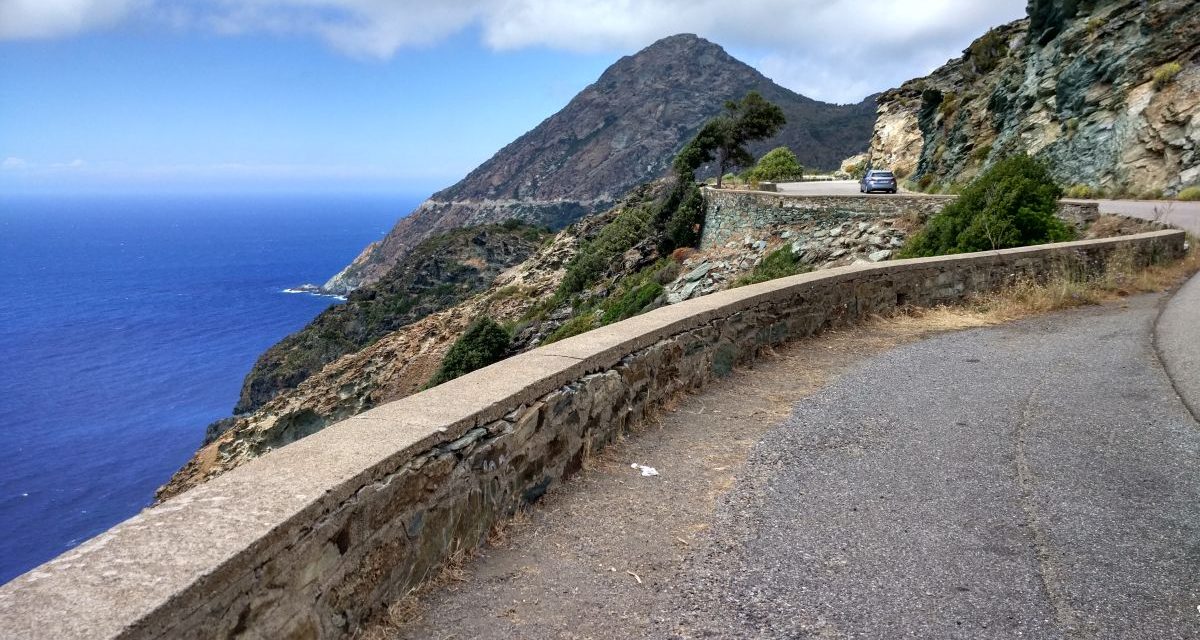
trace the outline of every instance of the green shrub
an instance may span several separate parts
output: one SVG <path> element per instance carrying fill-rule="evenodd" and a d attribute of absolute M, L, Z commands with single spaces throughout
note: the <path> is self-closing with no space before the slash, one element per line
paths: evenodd
<path fill-rule="evenodd" d="M 938 109 L 941 118 L 945 121 L 952 117 L 957 110 L 958 106 L 958 98 L 956 93 L 949 92 L 944 94 Z"/>
<path fill-rule="evenodd" d="M 931 187 L 935 179 L 934 175 L 930 173 L 926 173 L 919 178 L 917 184 L 918 189 L 923 192 L 927 192 Z"/>
<path fill-rule="evenodd" d="M 764 154 L 749 174 L 750 179 L 756 181 L 793 181 L 801 179 L 804 173 L 804 168 L 790 149 L 785 146 L 780 146 Z"/>
<path fill-rule="evenodd" d="M 498 324 L 490 318 L 484 317 L 471 324 L 466 331 L 449 349 L 438 371 L 429 382 L 428 386 L 434 386 L 456 378 L 500 360 L 505 356 L 511 342 L 511 336 Z"/>
<path fill-rule="evenodd" d="M 584 333 L 599 327 L 595 315 L 590 309 L 583 313 L 573 317 L 548 336 L 541 344 L 543 345 L 552 343 L 570 337 Z"/>
<path fill-rule="evenodd" d="M 1096 193 L 1090 185 L 1082 184 L 1073 184 L 1065 190 L 1065 196 L 1069 198 L 1084 199 L 1091 199 L 1095 197 Z"/>
<path fill-rule="evenodd" d="M 1153 76 L 1154 88 L 1160 89 L 1171 83 L 1182 71 L 1182 65 L 1177 62 L 1169 62 L 1162 65 L 1155 70 Z"/>
<path fill-rule="evenodd" d="M 993 147 L 991 144 L 984 144 L 974 149 L 972 153 L 972 158 L 979 162 L 984 162 L 991 154 Z"/>
<path fill-rule="evenodd" d="M 612 297 L 604 302 L 601 320 L 601 325 L 606 325 L 635 316 L 652 303 L 664 292 L 664 288 L 661 284 L 652 281 L 643 283 L 628 290 L 618 296 Z"/>
<path fill-rule="evenodd" d="M 703 195 L 698 186 L 693 183 L 688 186 L 687 192 L 679 206 L 670 216 L 667 221 L 665 231 L 669 246 L 662 247 L 664 251 L 680 247 L 698 247 L 705 218 Z"/>
<path fill-rule="evenodd" d="M 1200 186 L 1194 186 L 1183 189 L 1177 196 L 1177 199 L 1183 201 L 1200 201 Z"/>
<path fill-rule="evenodd" d="M 749 273 L 739 278 L 731 284 L 731 288 L 754 284 L 810 271 L 810 267 L 799 262 L 789 246 L 785 246 L 766 255 L 760 263 Z"/>
<path fill-rule="evenodd" d="M 909 240 L 900 257 L 919 257 L 990 250 L 1069 240 L 1073 237 L 1073 230 L 1054 215 L 1063 190 L 1055 183 L 1046 164 L 1022 154 L 1003 159 L 964 188 L 959 198 L 929 220 L 926 226 Z"/>
<path fill-rule="evenodd" d="M 1004 38 L 998 30 L 994 29 L 988 31 L 985 35 L 972 42 L 966 52 L 968 58 L 972 61 L 975 71 L 981 74 L 985 74 L 995 69 L 1001 60 L 1008 55 L 1009 49 L 1008 41 Z"/>

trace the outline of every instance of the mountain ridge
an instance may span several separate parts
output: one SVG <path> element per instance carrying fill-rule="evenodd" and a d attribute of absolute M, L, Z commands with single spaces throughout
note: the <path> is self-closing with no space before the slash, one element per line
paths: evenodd
<path fill-rule="evenodd" d="M 440 190 L 399 221 L 384 239 L 365 248 L 352 263 L 323 284 L 327 292 L 343 294 L 379 279 L 402 256 L 430 235 L 453 228 L 514 218 L 559 229 L 587 214 L 609 209 L 630 188 L 666 174 L 674 154 L 696 133 L 705 121 L 718 114 L 727 100 L 737 100 L 753 89 L 784 109 L 789 123 L 775 139 L 754 146 L 757 154 L 779 144 L 789 146 L 807 167 L 834 168 L 843 158 L 865 150 L 875 116 L 874 95 L 855 105 L 834 105 L 807 98 L 780 86 L 710 41 L 691 34 L 678 34 L 656 42 L 634 54 L 619 59 L 560 110 L 500 150 L 454 185 Z"/>

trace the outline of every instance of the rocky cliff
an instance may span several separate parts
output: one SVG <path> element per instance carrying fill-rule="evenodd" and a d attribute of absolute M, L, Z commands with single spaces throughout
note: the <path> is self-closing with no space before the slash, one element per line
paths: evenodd
<path fill-rule="evenodd" d="M 245 380 L 234 414 L 243 414 L 255 410 L 284 390 L 293 388 L 327 364 L 346 354 L 359 350 L 382 337 L 433 313 L 450 307 L 491 286 L 500 273 L 528 259 L 551 234 L 546 230 L 511 220 L 503 224 L 458 229 L 429 238 L 419 244 L 376 282 L 352 292 L 345 303 L 331 307 L 299 331 L 285 338 L 260 356 Z M 211 435 L 220 429 L 209 429 Z"/>
<path fill-rule="evenodd" d="M 1200 180 L 1200 3 L 1190 0 L 1030 0 L 1027 19 L 993 29 L 973 43 L 963 54 L 924 78 L 917 78 L 881 96 L 869 154 L 873 165 L 893 168 L 921 187 L 936 190 L 967 182 L 1001 156 L 1024 151 L 1050 160 L 1057 177 L 1066 185 L 1080 184 L 1111 193 L 1138 195 L 1171 195 Z"/>
<path fill-rule="evenodd" d="M 397 224 L 384 240 L 367 247 L 354 262 L 323 285 L 327 291 L 344 293 L 375 281 L 424 238 L 451 228 L 515 218 L 560 228 L 588 213 L 606 210 L 631 188 L 665 174 L 674 155 L 705 121 L 717 114 L 727 100 L 738 99 L 753 89 L 783 109 L 789 123 L 775 139 L 756 146 L 755 152 L 780 144 L 788 145 L 807 166 L 833 169 L 841 158 L 865 150 L 874 118 L 874 97 L 856 105 L 839 106 L 815 101 L 780 87 L 754 69 L 728 55 L 721 47 L 692 35 L 677 35 L 659 41 L 636 54 L 619 60 L 561 110 L 501 150 L 458 183 L 435 194 Z"/>

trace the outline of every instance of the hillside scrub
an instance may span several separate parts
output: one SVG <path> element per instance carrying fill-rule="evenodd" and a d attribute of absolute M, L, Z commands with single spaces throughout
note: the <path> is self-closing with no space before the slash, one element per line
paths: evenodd
<path fill-rule="evenodd" d="M 1200 186 L 1194 186 L 1183 189 L 1177 196 L 1177 199 L 1183 201 L 1200 201 Z"/>
<path fill-rule="evenodd" d="M 465 332 L 451 347 L 444 358 L 440 368 L 427 385 L 431 387 L 446 382 L 498 361 L 505 357 L 511 341 L 509 333 L 491 318 L 483 317 L 471 324 Z"/>
<path fill-rule="evenodd" d="M 921 257 L 1009 248 L 1070 240 L 1075 236 L 1073 230 L 1055 216 L 1062 190 L 1052 177 L 1046 164 L 1021 153 L 1001 160 L 963 189 L 959 198 L 929 220 L 924 229 L 911 238 L 898 257 Z"/>

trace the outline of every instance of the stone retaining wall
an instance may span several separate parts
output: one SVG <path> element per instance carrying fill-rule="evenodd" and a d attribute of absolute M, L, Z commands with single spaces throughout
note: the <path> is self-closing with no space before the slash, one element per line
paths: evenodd
<path fill-rule="evenodd" d="M 747 235 L 755 236 L 763 229 L 783 225 L 813 225 L 821 227 L 835 227 L 842 224 L 915 215 L 922 220 L 940 211 L 945 205 L 954 200 L 955 196 L 916 194 L 823 196 L 794 195 L 756 191 L 704 188 L 706 217 L 701 244 L 702 249 L 714 248 Z M 1077 225 L 1094 220 L 1099 214 L 1098 202 L 1060 201 L 1059 216 Z"/>
<path fill-rule="evenodd" d="M 373 409 L 251 462 L 129 520 L 0 588 L 0 636 L 7 638 L 330 638 L 343 636 L 416 585 L 457 549 L 476 545 L 493 524 L 579 470 L 585 458 L 681 392 L 696 390 L 755 359 L 762 348 L 856 322 L 902 305 L 924 306 L 956 301 L 973 292 L 992 289 L 1022 276 L 1043 276 L 1065 268 L 1100 272 L 1115 251 L 1142 264 L 1177 257 L 1184 247 L 1183 232 L 1161 231 L 1131 237 L 838 268 L 726 291 L 670 306 L 514 357 L 435 388 Z"/>

